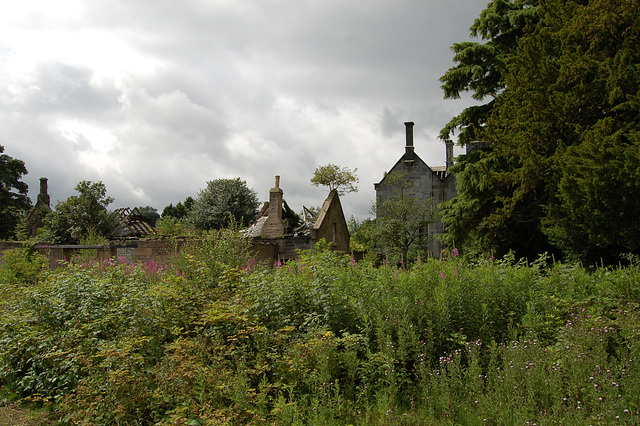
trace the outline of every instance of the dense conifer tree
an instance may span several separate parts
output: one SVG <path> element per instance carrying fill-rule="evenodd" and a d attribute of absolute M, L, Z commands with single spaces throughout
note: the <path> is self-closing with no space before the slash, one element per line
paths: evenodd
<path fill-rule="evenodd" d="M 532 256 L 543 251 L 560 250 L 567 256 L 589 261 L 604 258 L 614 261 L 622 251 L 638 252 L 640 200 L 638 116 L 640 88 L 640 3 L 632 0 L 594 0 L 589 2 L 550 0 L 540 3 L 534 18 L 524 22 L 524 31 L 509 51 L 502 76 L 503 87 L 494 100 L 480 136 L 492 143 L 489 151 L 464 157 L 455 170 L 459 183 L 459 197 L 445 206 L 445 223 L 451 232 L 450 237 L 485 249 L 506 250 L 513 247 L 522 255 Z"/>

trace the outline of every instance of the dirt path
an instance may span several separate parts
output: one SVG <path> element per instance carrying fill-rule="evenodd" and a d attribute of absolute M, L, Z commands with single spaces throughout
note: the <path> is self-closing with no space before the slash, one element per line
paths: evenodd
<path fill-rule="evenodd" d="M 14 404 L 8 403 L 0 403 L 0 426 L 44 426 L 54 424 L 48 420 L 46 414 L 42 412 L 19 407 Z"/>

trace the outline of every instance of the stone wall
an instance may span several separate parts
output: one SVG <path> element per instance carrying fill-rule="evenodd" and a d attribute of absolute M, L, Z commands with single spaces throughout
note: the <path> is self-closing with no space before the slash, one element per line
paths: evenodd
<path fill-rule="evenodd" d="M 406 143 L 405 152 L 380 182 L 374 185 L 377 199 L 383 201 L 394 195 L 398 191 L 396 187 L 389 185 L 386 180 L 388 175 L 395 172 L 405 173 L 405 181 L 410 181 L 414 184 L 404 191 L 405 196 L 420 199 L 432 199 L 437 209 L 440 204 L 457 196 L 457 187 L 455 177 L 447 172 L 446 167 L 439 167 L 431 168 L 415 153 L 413 143 L 413 122 L 406 122 Z M 439 220 L 428 226 L 427 230 L 430 240 L 428 245 L 429 257 L 440 257 L 443 246 L 436 237 L 444 232 L 444 226 Z M 447 145 L 446 162 L 450 166 L 453 162 L 452 155 L 452 146 Z"/>
<path fill-rule="evenodd" d="M 49 265 L 52 270 L 59 267 L 61 263 L 71 261 L 74 256 L 77 256 L 80 250 L 93 252 L 96 256 L 96 259 L 100 261 L 112 258 L 123 258 L 127 261 L 132 262 L 141 263 L 152 259 L 156 261 L 161 260 L 169 254 L 172 248 L 170 242 L 166 240 L 130 240 L 132 241 L 116 242 L 106 245 L 57 245 L 46 243 L 38 243 L 31 246 L 33 250 L 49 258 Z M 25 242 L 0 241 L 0 261 L 2 252 L 6 250 L 24 247 Z"/>

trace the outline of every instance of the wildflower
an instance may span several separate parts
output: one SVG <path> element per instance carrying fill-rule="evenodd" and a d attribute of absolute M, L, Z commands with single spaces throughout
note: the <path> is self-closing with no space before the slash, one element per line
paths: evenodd
<path fill-rule="evenodd" d="M 457 248 L 453 248 L 451 252 L 452 257 L 454 257 L 454 258 L 459 256 L 459 252 Z"/>
<path fill-rule="evenodd" d="M 446 279 L 447 277 L 443 269 L 440 274 L 440 276 L 442 279 Z"/>

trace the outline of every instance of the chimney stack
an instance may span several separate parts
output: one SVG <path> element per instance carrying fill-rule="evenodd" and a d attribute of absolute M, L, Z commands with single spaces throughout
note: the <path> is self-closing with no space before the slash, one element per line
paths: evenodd
<path fill-rule="evenodd" d="M 413 128 L 414 124 L 413 122 L 405 122 L 406 136 L 406 145 L 405 149 L 404 162 L 409 165 L 413 164 L 414 160 L 413 132 Z"/>
<path fill-rule="evenodd" d="M 446 147 L 446 170 L 448 171 L 450 167 L 452 167 L 454 163 L 454 154 L 453 156 L 454 145 L 453 141 L 452 141 L 448 139 L 445 141 Z"/>
<path fill-rule="evenodd" d="M 406 136 L 406 153 L 409 154 L 409 153 L 413 154 L 414 150 L 413 139 L 413 129 L 414 123 L 412 122 L 405 122 Z"/>
<path fill-rule="evenodd" d="M 47 206 L 50 206 L 50 197 L 48 194 L 48 179 L 44 177 L 40 177 L 40 192 L 37 198 L 37 200 Z"/>
<path fill-rule="evenodd" d="M 262 237 L 272 238 L 281 237 L 284 233 L 284 223 L 282 218 L 283 202 L 283 191 L 279 187 L 280 176 L 275 176 L 275 186 L 269 192 L 269 201 L 267 217 L 262 229 L 261 234 Z"/>

